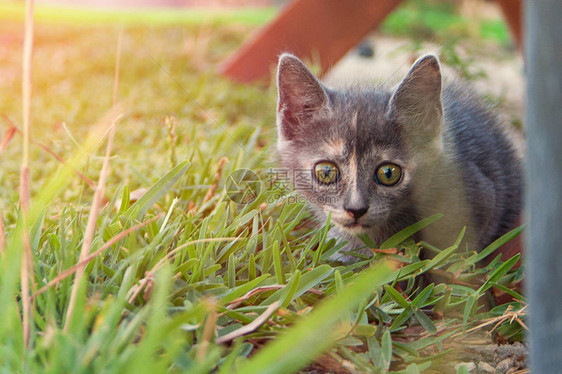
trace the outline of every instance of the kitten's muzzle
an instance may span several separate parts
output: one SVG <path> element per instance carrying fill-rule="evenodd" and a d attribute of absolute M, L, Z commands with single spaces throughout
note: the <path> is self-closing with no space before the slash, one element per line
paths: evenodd
<path fill-rule="evenodd" d="M 359 207 L 344 207 L 344 208 L 346 212 L 350 217 L 355 219 L 356 221 L 366 213 L 368 209 L 368 206 L 365 207 L 361 206 Z"/>

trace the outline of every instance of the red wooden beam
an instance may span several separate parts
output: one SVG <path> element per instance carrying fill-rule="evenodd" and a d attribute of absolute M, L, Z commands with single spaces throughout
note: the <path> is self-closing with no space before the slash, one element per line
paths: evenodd
<path fill-rule="evenodd" d="M 237 52 L 228 58 L 219 68 L 219 73 L 234 80 L 247 83 L 259 80 L 269 81 L 272 70 L 281 52 L 290 52 L 305 60 L 310 60 L 321 65 L 322 73 L 326 72 L 370 31 L 379 25 L 384 19 L 403 0 L 294 0 L 288 4 L 272 22 L 259 30 L 248 39 Z M 496 0 L 503 12 L 510 30 L 518 46 L 522 51 L 521 0 Z"/>
<path fill-rule="evenodd" d="M 219 68 L 219 73 L 240 82 L 250 82 L 258 80 L 269 80 L 272 66 L 276 64 L 279 54 L 283 52 L 290 52 L 301 58 L 320 63 L 323 73 L 327 71 L 355 45 L 361 41 L 369 31 L 373 30 L 402 0 L 354 0 L 350 1 L 334 0 L 296 0 L 289 3 L 274 20 L 248 39 L 236 53 L 226 60 Z"/>
<path fill-rule="evenodd" d="M 521 24 L 522 20 L 522 9 L 521 0 L 496 0 L 496 1 L 502 10 L 510 31 L 517 45 L 521 51 L 523 50 L 522 37 L 523 32 Z"/>

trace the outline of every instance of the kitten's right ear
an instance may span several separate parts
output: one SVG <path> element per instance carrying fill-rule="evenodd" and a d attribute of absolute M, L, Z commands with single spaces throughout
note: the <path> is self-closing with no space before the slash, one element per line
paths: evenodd
<path fill-rule="evenodd" d="M 282 54 L 279 60 L 277 79 L 278 87 L 277 126 L 278 126 L 279 134 L 282 139 L 289 140 L 295 137 L 303 126 L 319 111 L 327 107 L 329 101 L 325 90 L 322 85 L 314 76 L 306 66 L 296 57 L 290 54 Z"/>
<path fill-rule="evenodd" d="M 423 138 L 439 136 L 441 129 L 443 111 L 441 97 L 441 90 L 442 82 L 441 71 L 438 57 L 432 54 L 428 54 L 418 59 L 398 87 L 392 96 L 389 103 L 389 114 L 400 123 L 410 126 L 409 133 L 415 133 Z"/>

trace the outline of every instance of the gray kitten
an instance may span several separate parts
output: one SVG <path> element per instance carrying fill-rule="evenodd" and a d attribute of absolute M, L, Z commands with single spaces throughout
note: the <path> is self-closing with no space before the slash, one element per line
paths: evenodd
<path fill-rule="evenodd" d="M 365 232 L 379 244 L 398 231 L 432 214 L 443 213 L 445 217 L 421 231 L 421 238 L 442 249 L 452 244 L 465 225 L 467 230 L 463 244 L 478 251 L 506 232 L 520 214 L 522 189 L 520 162 L 496 117 L 463 86 L 453 85 L 443 89 L 439 61 L 435 55 L 427 55 L 417 60 L 395 90 L 382 87 L 363 88 L 355 87 L 338 90 L 328 88 L 318 81 L 299 59 L 289 54 L 280 56 L 278 71 L 278 106 L 277 110 L 278 150 L 283 166 L 293 171 L 295 189 L 305 196 L 317 218 L 325 222 L 330 213 L 333 225 L 330 235 L 348 241 L 347 251 L 365 246 L 356 236 Z M 348 260 L 347 256 L 340 254 L 339 259 Z"/>

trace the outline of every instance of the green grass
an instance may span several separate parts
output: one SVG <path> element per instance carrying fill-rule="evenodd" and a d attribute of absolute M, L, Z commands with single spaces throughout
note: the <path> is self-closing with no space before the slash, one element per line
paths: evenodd
<path fill-rule="evenodd" d="M 271 7 L 235 9 L 231 10 L 192 8 L 157 8 L 137 9 L 133 8 L 113 9 L 93 9 L 86 7 L 73 7 L 44 4 L 37 4 L 35 8 L 35 20 L 40 23 L 65 24 L 109 25 L 113 24 L 130 25 L 142 25 L 151 26 L 177 24 L 188 25 L 197 25 L 205 23 L 218 24 L 227 24 L 260 25 L 266 23 L 275 15 L 276 9 Z M 0 4 L 0 18 L 12 20 L 24 20 L 24 3 L 10 0 L 2 0 Z"/>
<path fill-rule="evenodd" d="M 449 2 L 437 2 L 414 0 L 410 0 L 389 15 L 381 27 L 381 31 L 393 35 L 409 37 L 416 40 L 431 41 L 441 43 L 445 41 L 472 38 L 473 43 L 475 38 L 480 38 L 504 45 L 511 41 L 509 31 L 503 19 L 481 20 L 475 20 L 464 17 L 453 10 L 454 6 Z"/>
<path fill-rule="evenodd" d="M 504 263 L 497 259 L 481 269 L 475 265 L 482 255 L 457 250 L 459 241 L 448 248 L 433 248 L 430 244 L 413 242 L 408 236 L 440 217 L 432 217 L 390 239 L 381 247 L 398 247 L 399 253 L 379 254 L 345 266 L 328 260 L 343 244 L 326 238 L 327 226 L 314 224 L 305 206 L 276 196 L 281 191 L 264 188 L 254 202 L 241 206 L 229 200 L 225 188 L 226 176 L 242 167 L 257 171 L 265 183 L 267 168 L 273 165 L 275 89 L 239 85 L 216 76 L 213 69 L 256 27 L 237 20 L 185 22 L 163 16 L 164 22 L 38 22 L 33 65 L 32 139 L 68 161 L 64 165 L 41 147 L 31 146 L 32 206 L 25 227 L 18 208 L 18 178 L 22 138 L 17 133 L 0 155 L 0 213 L 5 223 L 8 244 L 0 260 L 0 299 L 3 321 L 0 325 L 0 368 L 1 372 L 58 373 L 209 373 L 287 373 L 309 366 L 326 370 L 328 364 L 368 372 L 442 372 L 457 356 L 448 343 L 463 341 L 462 331 L 505 313 L 506 304 L 486 312 L 477 302 L 487 299 L 489 288 L 505 289 L 521 278 L 523 272 L 512 268 L 515 258 Z M 34 293 L 77 264 L 94 191 L 74 173 L 78 170 L 96 183 L 101 168 L 107 122 L 101 120 L 111 109 L 116 46 L 119 32 L 123 33 L 119 96 L 121 117 L 117 126 L 104 205 L 98 217 L 91 252 L 99 249 L 126 230 L 131 230 L 88 263 L 71 321 L 66 322 L 74 276 L 67 276 L 35 297 L 30 349 L 23 349 L 20 292 L 21 230 L 29 231 L 34 263 Z M 0 53 L 0 111 L 19 127 L 21 115 L 20 75 L 22 26 L 14 12 L 0 22 L 0 48 L 11 53 Z M 457 284 L 449 280 L 429 285 L 420 282 L 424 273 L 443 271 L 457 274 Z M 61 21 L 77 13 L 37 9 L 39 18 Z M 505 323 L 498 329 L 505 339 L 521 339 L 520 325 Z M 255 321 L 255 329 L 226 342 L 220 340 Z M 433 260 L 419 259 L 422 245 L 436 252 Z M 223 157 L 227 157 L 214 194 L 209 195 Z M 383 265 L 385 258 L 403 264 L 399 269 Z M 8 132 L 9 122 L 1 121 L 0 132 Z M 146 192 L 139 200 L 130 198 L 142 189 Z M 492 256 L 498 242 L 483 253 Z M 519 302 L 510 304 L 516 310 L 523 308 Z"/>

